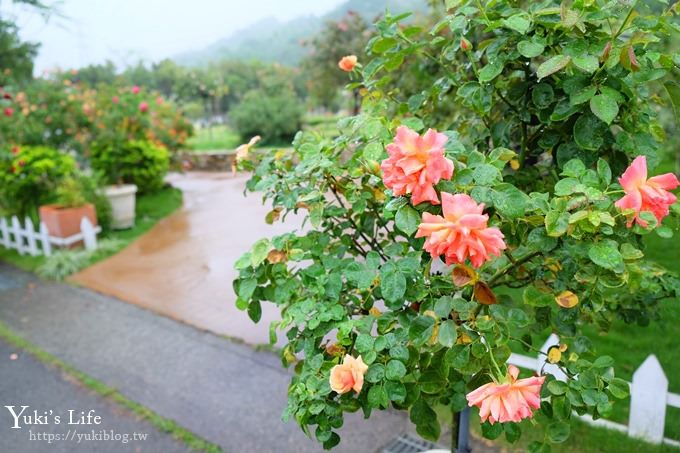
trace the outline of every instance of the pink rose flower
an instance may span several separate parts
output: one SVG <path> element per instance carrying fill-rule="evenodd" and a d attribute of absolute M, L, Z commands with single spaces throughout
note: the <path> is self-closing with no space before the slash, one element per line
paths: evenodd
<path fill-rule="evenodd" d="M 149 104 L 145 101 L 144 101 L 139 104 L 139 108 L 140 112 L 144 113 L 148 111 L 149 107 Z"/>
<path fill-rule="evenodd" d="M 353 389 L 357 394 L 360 393 L 364 382 L 364 376 L 368 368 L 360 356 L 356 358 L 346 354 L 342 364 L 335 365 L 331 370 L 330 377 L 330 383 L 331 389 L 339 394 L 343 394 L 348 392 Z"/>
<path fill-rule="evenodd" d="M 159 105 L 163 104 L 164 100 L 163 97 L 159 96 L 158 96 L 155 101 L 157 105 Z"/>
<path fill-rule="evenodd" d="M 13 108 L 9 107 L 8 107 L 4 109 L 4 115 L 8 117 L 9 117 L 13 116 L 14 112 Z"/>
<path fill-rule="evenodd" d="M 131 92 L 134 94 L 138 94 L 141 90 L 139 86 L 136 85 L 132 87 Z"/>
<path fill-rule="evenodd" d="M 439 204 L 439 199 L 433 186 L 442 179 L 449 179 L 453 176 L 454 167 L 453 162 L 444 156 L 444 145 L 448 139 L 446 135 L 430 129 L 422 136 L 405 126 L 399 126 L 394 142 L 386 146 L 389 157 L 382 162 L 381 167 L 383 171 L 383 182 L 397 196 L 412 194 L 412 204 L 416 205 L 424 201 L 429 201 L 433 204 Z"/>
<path fill-rule="evenodd" d="M 119 96 L 115 95 L 112 98 L 112 103 L 114 104 L 118 104 L 120 100 Z"/>
<path fill-rule="evenodd" d="M 484 204 L 478 204 L 469 196 L 465 194 L 458 194 L 454 195 L 442 192 L 442 199 L 443 217 L 424 212 L 422 217 L 422 221 L 415 236 L 416 238 L 427 237 L 424 248 L 434 258 L 445 255 L 446 264 L 464 264 L 469 257 L 473 267 L 478 268 L 486 261 L 492 260 L 491 255 L 499 256 L 506 247 L 503 234 L 497 227 L 487 227 L 488 215 L 483 214 Z"/>
<path fill-rule="evenodd" d="M 349 55 L 342 58 L 338 63 L 339 68 L 343 70 L 344 71 L 349 72 L 353 71 L 358 61 L 357 56 L 353 55 Z"/>
<path fill-rule="evenodd" d="M 524 419 L 532 417 L 534 409 L 540 408 L 540 390 L 546 376 L 531 377 L 517 380 L 519 369 L 513 365 L 509 365 L 505 383 L 489 382 L 466 395 L 469 407 L 476 406 L 480 409 L 480 416 L 481 422 L 489 421 L 492 425 L 497 422 L 519 422 Z"/>
<path fill-rule="evenodd" d="M 636 222 L 644 228 L 649 224 L 639 216 L 642 211 L 651 212 L 657 219 L 659 223 L 669 214 L 669 207 L 677 200 L 676 196 L 668 191 L 677 188 L 680 183 L 674 174 L 668 173 L 647 179 L 647 165 L 645 156 L 637 156 L 620 178 L 619 182 L 625 191 L 626 195 L 615 203 L 615 206 L 622 210 L 633 209 L 636 214 L 626 223 L 629 228 Z"/>

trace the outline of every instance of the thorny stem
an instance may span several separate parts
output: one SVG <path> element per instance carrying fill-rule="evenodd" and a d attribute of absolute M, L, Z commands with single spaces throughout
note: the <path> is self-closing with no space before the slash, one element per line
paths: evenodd
<path fill-rule="evenodd" d="M 519 266 L 523 264 L 537 256 L 543 253 L 539 251 L 535 251 L 517 260 L 496 273 L 487 284 L 491 287 L 504 275 L 506 274 L 514 268 Z"/>

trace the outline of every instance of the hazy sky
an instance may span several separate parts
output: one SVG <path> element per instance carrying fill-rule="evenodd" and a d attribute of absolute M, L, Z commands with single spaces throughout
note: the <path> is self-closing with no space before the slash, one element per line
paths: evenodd
<path fill-rule="evenodd" d="M 272 16 L 284 21 L 303 15 L 322 14 L 341 4 L 344 0 L 56 0 L 45 0 L 51 4 L 56 3 L 60 16 L 52 16 L 46 24 L 43 17 L 32 10 L 13 5 L 10 0 L 0 0 L 0 12 L 4 18 L 14 18 L 21 29 L 23 39 L 41 42 L 42 46 L 36 62 L 36 72 L 58 66 L 62 68 L 78 67 L 111 59 L 116 64 L 132 64 L 141 58 L 154 61 L 193 49 L 199 49 L 261 19 Z"/>

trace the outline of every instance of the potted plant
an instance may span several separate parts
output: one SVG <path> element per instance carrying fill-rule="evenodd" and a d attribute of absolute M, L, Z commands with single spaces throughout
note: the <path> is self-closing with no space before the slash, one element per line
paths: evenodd
<path fill-rule="evenodd" d="M 97 224 L 96 210 L 93 204 L 88 203 L 77 180 L 72 177 L 63 181 L 61 185 L 57 188 L 57 199 L 56 203 L 39 206 L 39 215 L 42 222 L 44 222 L 50 235 L 59 238 L 67 238 L 80 232 L 82 219 L 87 218 L 93 226 Z"/>
<path fill-rule="evenodd" d="M 110 185 L 103 189 L 111 204 L 112 210 L 112 228 L 117 229 L 123 229 L 133 227 L 135 219 L 135 197 L 138 190 L 145 193 L 152 192 L 161 188 L 164 184 L 163 178 L 168 169 L 169 163 L 169 156 L 166 148 L 144 141 L 130 141 L 120 144 L 106 143 L 93 146 L 91 160 L 93 169 L 101 173 Z"/>

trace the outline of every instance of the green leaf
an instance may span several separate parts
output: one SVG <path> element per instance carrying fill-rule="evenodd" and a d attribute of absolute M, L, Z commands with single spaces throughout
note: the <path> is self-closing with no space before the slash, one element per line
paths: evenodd
<path fill-rule="evenodd" d="M 447 318 L 453 309 L 454 300 L 448 296 L 444 296 L 440 298 L 435 302 L 434 310 L 436 315 L 441 318 Z"/>
<path fill-rule="evenodd" d="M 481 425 L 482 433 L 483 437 L 487 439 L 493 440 L 499 437 L 504 431 L 503 424 L 499 423 L 491 424 L 487 421 Z"/>
<path fill-rule="evenodd" d="M 371 335 L 362 333 L 363 334 L 358 335 L 355 343 L 355 347 L 358 352 L 362 354 L 365 354 L 373 349 L 375 340 Z"/>
<path fill-rule="evenodd" d="M 374 408 L 385 408 L 389 405 L 389 400 L 386 391 L 382 385 L 373 385 L 369 390 L 367 396 L 367 400 L 369 405 Z"/>
<path fill-rule="evenodd" d="M 454 345 L 457 338 L 457 332 L 455 323 L 451 320 L 446 320 L 439 326 L 438 336 L 438 340 L 441 345 L 448 348 L 452 347 Z"/>
<path fill-rule="evenodd" d="M 238 294 L 239 298 L 243 299 L 244 301 L 248 301 L 251 297 L 253 293 L 257 286 L 257 280 L 254 278 L 244 279 L 239 281 Z"/>
<path fill-rule="evenodd" d="M 406 374 L 407 370 L 405 366 L 401 361 L 397 360 L 390 360 L 386 366 L 385 373 L 385 377 L 389 380 L 399 380 L 403 378 Z"/>
<path fill-rule="evenodd" d="M 262 263 L 266 258 L 268 254 L 271 247 L 270 240 L 265 238 L 257 241 L 253 246 L 250 253 L 251 265 L 255 267 Z"/>
<path fill-rule="evenodd" d="M 395 222 L 397 227 L 402 231 L 408 235 L 411 235 L 416 232 L 420 223 L 421 219 L 419 213 L 409 205 L 403 205 L 397 212 L 395 218 Z"/>
<path fill-rule="evenodd" d="M 371 48 L 373 52 L 378 54 L 383 53 L 395 46 L 397 42 L 396 39 L 387 37 L 381 37 L 374 42 Z"/>
<path fill-rule="evenodd" d="M 474 168 L 472 175 L 476 183 L 480 185 L 490 185 L 502 177 L 498 168 L 492 165 L 488 164 L 483 164 Z"/>
<path fill-rule="evenodd" d="M 404 125 L 416 131 L 420 131 L 424 129 L 424 125 L 423 121 L 419 118 L 415 117 L 408 117 L 410 118 L 406 118 L 401 121 L 402 125 Z"/>
<path fill-rule="evenodd" d="M 612 172 L 608 162 L 600 158 L 597 163 L 597 171 L 599 176 L 607 186 L 611 183 L 612 176 Z"/>
<path fill-rule="evenodd" d="M 490 193 L 495 207 L 502 216 L 512 219 L 522 217 L 525 213 L 526 207 L 528 200 L 527 196 L 513 185 L 504 183 L 496 186 L 495 190 Z"/>
<path fill-rule="evenodd" d="M 435 322 L 435 321 L 432 317 L 419 315 L 412 322 L 409 328 L 409 339 L 418 346 L 422 346 L 424 344 L 431 338 Z"/>
<path fill-rule="evenodd" d="M 599 118 L 606 123 L 609 124 L 615 119 L 619 111 L 618 105 L 615 99 L 609 95 L 604 93 L 590 98 L 590 107 L 592 112 Z"/>
<path fill-rule="evenodd" d="M 393 263 L 386 263 L 381 270 L 381 277 L 380 286 L 383 297 L 387 302 L 401 302 L 406 290 L 406 278 Z"/>
<path fill-rule="evenodd" d="M 367 382 L 372 383 L 376 383 L 384 379 L 385 373 L 385 366 L 380 363 L 374 363 L 369 366 L 369 368 L 366 373 L 365 378 Z"/>
<path fill-rule="evenodd" d="M 605 240 L 594 245 L 588 250 L 588 255 L 592 262 L 601 267 L 620 273 L 625 269 L 623 258 L 617 247 L 617 242 L 610 240 Z"/>
<path fill-rule="evenodd" d="M 441 429 L 435 411 L 428 405 L 426 401 L 421 398 L 416 401 L 412 406 L 409 413 L 409 418 L 416 426 L 416 430 L 419 435 L 428 440 L 435 442 L 439 440 Z"/>
<path fill-rule="evenodd" d="M 260 321 L 262 313 L 261 303 L 257 299 L 249 304 L 247 312 L 249 317 L 254 323 L 258 323 Z"/>
<path fill-rule="evenodd" d="M 549 294 L 543 293 L 533 286 L 528 286 L 523 293 L 523 300 L 525 304 L 536 307 L 542 307 L 551 306 L 555 304 L 554 298 Z"/>
<path fill-rule="evenodd" d="M 599 60 L 597 57 L 590 55 L 586 55 L 582 56 L 577 56 L 573 58 L 573 64 L 578 68 L 586 72 L 591 73 L 595 72 L 599 67 Z"/>
<path fill-rule="evenodd" d="M 561 236 L 565 234 L 568 228 L 569 224 L 569 213 L 555 210 L 552 210 L 546 215 L 545 220 L 545 224 L 546 230 L 548 235 L 552 237 L 557 237 Z"/>
<path fill-rule="evenodd" d="M 377 161 L 381 160 L 386 154 L 383 147 L 382 143 L 378 142 L 371 142 L 364 147 L 363 153 L 363 157 L 368 160 Z"/>
<path fill-rule="evenodd" d="M 542 54 L 544 50 L 544 45 L 533 41 L 524 40 L 519 42 L 517 46 L 518 52 L 523 56 L 527 58 L 533 58 Z"/>
<path fill-rule="evenodd" d="M 676 121 L 680 127 L 680 84 L 674 81 L 669 81 L 664 82 L 664 87 L 665 87 L 671 101 L 675 115 Z"/>
<path fill-rule="evenodd" d="M 618 378 L 614 378 L 609 381 L 607 388 L 612 395 L 616 398 L 621 399 L 626 398 L 629 394 L 629 384 L 625 380 Z"/>
<path fill-rule="evenodd" d="M 521 436 L 521 430 L 517 423 L 503 423 L 506 439 L 506 440 L 512 444 L 518 441 Z"/>
<path fill-rule="evenodd" d="M 562 171 L 562 175 L 576 178 L 580 178 L 584 174 L 586 170 L 585 164 L 579 159 L 572 159 L 564 164 Z"/>
<path fill-rule="evenodd" d="M 553 102 L 554 98 L 554 93 L 553 89 L 551 85 L 547 83 L 539 83 L 533 88 L 532 93 L 532 100 L 534 104 L 540 109 L 547 108 Z"/>
<path fill-rule="evenodd" d="M 597 151 L 604 142 L 604 137 L 608 131 L 607 124 L 591 114 L 585 114 L 580 116 L 575 123 L 573 128 L 574 140 L 579 147 L 585 150 Z"/>
<path fill-rule="evenodd" d="M 547 388 L 550 393 L 554 395 L 558 396 L 566 394 L 568 389 L 568 385 L 564 382 L 557 380 L 553 380 L 548 383 Z"/>
<path fill-rule="evenodd" d="M 555 184 L 554 189 L 555 195 L 560 196 L 564 196 L 569 195 L 573 193 L 582 191 L 585 187 L 576 179 L 572 178 L 567 178 L 559 181 Z"/>
<path fill-rule="evenodd" d="M 587 102 L 596 94 L 597 90 L 596 86 L 589 86 L 575 92 L 575 93 L 570 96 L 570 105 L 578 105 Z"/>
<path fill-rule="evenodd" d="M 554 422 L 547 426 L 546 434 L 549 440 L 553 443 L 561 443 L 567 440 L 570 434 L 570 424 L 563 422 Z"/>
<path fill-rule="evenodd" d="M 497 60 L 488 64 L 479 71 L 479 82 L 484 83 L 489 82 L 498 76 L 503 70 L 504 66 L 504 61 Z"/>
<path fill-rule="evenodd" d="M 551 58 L 540 65 L 537 70 L 537 76 L 539 80 L 544 78 L 559 71 L 568 65 L 571 60 L 571 56 L 562 55 L 558 55 Z"/>
<path fill-rule="evenodd" d="M 516 31 L 519 33 L 524 34 L 528 31 L 531 25 L 530 18 L 524 13 L 519 13 L 502 20 L 503 25 L 506 27 Z"/>
<path fill-rule="evenodd" d="M 403 383 L 396 381 L 387 381 L 384 385 L 385 390 L 389 399 L 398 403 L 401 403 L 405 401 L 407 397 L 407 392 L 406 388 Z"/>

